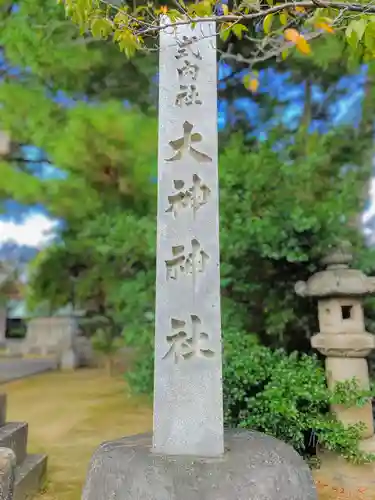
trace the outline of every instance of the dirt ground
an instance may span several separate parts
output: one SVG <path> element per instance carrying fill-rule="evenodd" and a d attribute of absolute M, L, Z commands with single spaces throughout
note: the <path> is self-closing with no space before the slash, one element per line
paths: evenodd
<path fill-rule="evenodd" d="M 29 425 L 29 453 L 48 453 L 48 481 L 45 491 L 34 500 L 79 500 L 91 455 L 97 446 L 104 441 L 118 438 L 125 435 L 141 433 L 150 430 L 152 425 L 151 407 L 146 400 L 130 398 L 126 391 L 126 387 L 122 379 L 111 379 L 104 372 L 95 370 L 81 370 L 74 373 L 65 373 L 55 372 L 9 383 L 2 387 L 8 395 L 8 421 L 27 421 Z"/>
<path fill-rule="evenodd" d="M 29 421 L 29 453 L 48 453 L 48 480 L 45 490 L 34 500 L 80 500 L 82 488 L 90 458 L 96 447 L 104 441 L 118 438 L 122 436 L 150 431 L 152 424 L 151 406 L 147 400 L 139 398 L 131 398 L 122 379 L 109 378 L 102 370 L 81 370 L 74 373 L 66 373 L 54 372 L 8 383 L 0 389 L 8 393 L 8 421 Z M 350 480 L 346 477 L 329 477 L 318 470 L 314 473 L 320 500 L 375 500 L 375 482 L 371 484 L 375 474 L 369 479 L 369 475 L 357 473 Z"/>
<path fill-rule="evenodd" d="M 353 469 L 349 466 L 350 470 L 345 471 L 336 466 L 332 467 L 325 464 L 325 468 L 314 472 L 314 477 L 318 492 L 319 500 L 375 500 L 375 481 L 374 469 L 366 470 L 366 467 L 354 467 Z"/>

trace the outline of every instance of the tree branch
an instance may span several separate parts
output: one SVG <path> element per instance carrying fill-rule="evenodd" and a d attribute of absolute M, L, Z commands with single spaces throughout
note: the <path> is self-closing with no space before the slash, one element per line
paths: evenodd
<path fill-rule="evenodd" d="M 303 0 L 298 2 L 288 2 L 247 14 L 233 14 L 218 16 L 196 17 L 192 18 L 180 19 L 173 22 L 167 22 L 163 24 L 148 25 L 147 27 L 136 32 L 136 34 L 142 36 L 148 33 L 155 33 L 169 28 L 173 28 L 179 26 L 191 24 L 192 19 L 194 23 L 205 23 L 209 22 L 224 23 L 245 22 L 263 18 L 268 15 L 280 12 L 286 9 L 294 9 L 297 7 L 302 7 L 306 9 L 329 8 L 340 10 L 345 10 L 346 12 L 369 13 L 375 13 L 375 5 L 367 4 L 338 2 L 334 1 L 308 0 Z M 145 24 L 143 20 L 142 24 Z"/>
<path fill-rule="evenodd" d="M 225 60 L 234 60 L 238 63 L 245 64 L 251 66 L 258 63 L 267 61 L 267 60 L 277 56 L 281 55 L 283 51 L 292 48 L 294 45 L 290 42 L 286 42 L 273 50 L 265 51 L 262 55 L 262 53 L 254 55 L 254 57 L 250 58 L 246 58 L 240 54 L 233 54 L 226 52 L 219 51 L 221 55 L 220 59 Z M 315 39 L 321 36 L 323 34 L 314 32 L 314 33 L 308 34 L 304 37 L 309 41 Z"/>

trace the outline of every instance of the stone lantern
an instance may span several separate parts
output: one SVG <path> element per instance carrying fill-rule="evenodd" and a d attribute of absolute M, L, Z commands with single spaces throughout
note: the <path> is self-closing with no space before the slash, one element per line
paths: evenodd
<path fill-rule="evenodd" d="M 303 297 L 316 297 L 318 301 L 318 315 L 320 332 L 311 337 L 311 345 L 326 357 L 325 364 L 328 388 L 332 389 L 337 382 L 342 382 L 349 379 L 356 378 L 360 387 L 364 389 L 369 389 L 369 372 L 366 358 L 375 347 L 375 338 L 373 334 L 366 332 L 362 302 L 364 296 L 375 293 L 375 278 L 368 277 L 358 270 L 350 269 L 349 265 L 352 260 L 351 246 L 347 243 L 334 250 L 322 260 L 322 264 L 326 266 L 326 270 L 318 272 L 311 277 L 305 282 L 298 282 L 295 286 L 296 293 Z M 345 426 L 361 422 L 365 423 L 365 428 L 362 433 L 360 447 L 364 451 L 375 452 L 375 443 L 372 404 L 370 400 L 365 406 L 348 408 L 342 405 L 333 405 L 331 409 Z"/>

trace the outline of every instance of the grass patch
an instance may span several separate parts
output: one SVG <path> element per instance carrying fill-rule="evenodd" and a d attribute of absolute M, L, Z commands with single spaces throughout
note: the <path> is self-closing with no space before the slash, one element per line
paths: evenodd
<path fill-rule="evenodd" d="M 48 457 L 48 481 L 44 490 L 35 500 L 80 500 L 82 489 L 91 455 L 97 446 L 103 442 L 124 436 L 150 431 L 152 424 L 152 409 L 145 399 L 129 397 L 125 383 L 121 378 L 109 378 L 102 370 L 80 370 L 72 373 L 54 372 L 12 382 L 2 386 L 8 396 L 8 421 L 27 421 L 29 425 L 29 453 L 46 453 Z"/>

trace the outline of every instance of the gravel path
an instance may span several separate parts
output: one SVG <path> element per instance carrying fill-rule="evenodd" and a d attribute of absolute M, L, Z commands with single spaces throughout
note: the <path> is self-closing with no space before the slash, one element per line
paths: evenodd
<path fill-rule="evenodd" d="M 13 358 L 9 359 L 0 359 L 0 383 L 10 382 L 9 381 L 27 377 L 33 375 L 47 371 L 54 370 L 57 368 L 57 364 L 55 360 L 51 359 L 32 359 Z"/>

